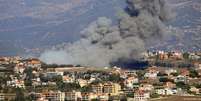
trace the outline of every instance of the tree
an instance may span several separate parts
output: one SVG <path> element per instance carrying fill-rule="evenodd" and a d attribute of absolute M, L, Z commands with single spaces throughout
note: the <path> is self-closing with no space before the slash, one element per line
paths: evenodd
<path fill-rule="evenodd" d="M 160 72 L 156 75 L 159 76 L 169 76 L 165 73 L 162 73 Z"/>
<path fill-rule="evenodd" d="M 81 89 L 80 85 L 76 83 L 62 83 L 62 84 L 58 86 L 59 90 L 64 91 L 62 92 L 67 92 L 75 90 L 77 90 Z"/>
<path fill-rule="evenodd" d="M 39 77 L 42 82 L 48 82 L 48 78 L 43 75 L 45 74 L 40 74 Z"/>
<path fill-rule="evenodd" d="M 92 90 L 91 86 L 85 86 L 81 88 L 81 92 L 91 92 Z"/>
<path fill-rule="evenodd" d="M 119 82 L 123 80 L 122 79 L 119 74 L 112 74 L 108 76 L 109 77 L 104 78 L 104 81 Z M 98 82 L 103 82 L 99 80 L 98 80 Z"/>
<path fill-rule="evenodd" d="M 36 95 L 34 94 L 30 94 L 30 95 L 26 97 L 26 101 L 36 101 L 37 99 Z"/>
<path fill-rule="evenodd" d="M 134 93 L 132 92 L 129 93 L 125 96 L 132 98 L 134 97 Z"/>
<path fill-rule="evenodd" d="M 25 69 L 24 73 L 26 73 L 25 84 L 27 86 L 32 86 L 33 72 L 32 74 L 33 70 L 31 67 L 29 67 Z"/>
<path fill-rule="evenodd" d="M 2 90 L 6 84 L 6 80 L 7 81 L 5 77 L 6 76 L 0 76 L 0 90 Z"/>
<path fill-rule="evenodd" d="M 52 81 L 58 83 L 63 82 L 63 79 L 61 75 L 56 76 L 52 77 L 50 81 Z"/>
<path fill-rule="evenodd" d="M 189 58 L 190 54 L 188 52 L 184 52 L 186 53 L 183 53 L 183 57 L 185 60 L 189 60 Z"/>
<path fill-rule="evenodd" d="M 167 56 L 168 54 L 168 58 L 169 58 L 173 55 L 172 54 L 171 52 L 168 52 Z"/>
<path fill-rule="evenodd" d="M 15 92 L 16 90 L 16 97 L 14 101 L 25 101 L 25 97 L 23 91 L 24 90 L 20 88 L 16 88 Z"/>
<path fill-rule="evenodd" d="M 141 71 L 137 71 L 136 73 L 139 78 L 140 78 L 144 77 L 145 73 L 146 72 L 139 70 Z"/>
<path fill-rule="evenodd" d="M 98 99 L 93 99 L 90 101 L 101 101 Z"/>
<path fill-rule="evenodd" d="M 177 82 L 176 85 L 178 88 L 182 88 L 182 89 L 186 90 L 190 89 L 190 86 L 189 85 L 184 83 L 185 82 Z"/>
<path fill-rule="evenodd" d="M 180 74 L 176 72 L 177 73 L 170 73 L 170 75 L 177 76 Z"/>
<path fill-rule="evenodd" d="M 51 81 L 56 82 L 58 89 L 62 89 L 64 83 L 63 82 L 62 76 L 60 75 L 56 76 L 54 76 L 51 80 Z"/>
<path fill-rule="evenodd" d="M 154 93 L 149 96 L 152 98 L 156 98 L 160 97 L 160 95 L 156 93 Z"/>
<path fill-rule="evenodd" d="M 172 82 L 174 81 L 165 77 L 163 77 L 158 80 L 161 82 Z"/>
<path fill-rule="evenodd" d="M 193 78 L 198 77 L 199 77 L 199 75 L 197 71 L 195 70 L 190 70 L 190 72 L 189 76 Z"/>

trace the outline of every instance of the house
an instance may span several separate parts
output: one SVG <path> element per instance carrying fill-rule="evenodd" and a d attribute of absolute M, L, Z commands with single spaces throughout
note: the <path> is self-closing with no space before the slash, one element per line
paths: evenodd
<path fill-rule="evenodd" d="M 133 87 L 134 84 L 139 83 L 139 81 L 138 77 L 132 76 L 133 77 L 128 77 L 124 82 L 125 85 L 130 88 L 134 88 Z"/>
<path fill-rule="evenodd" d="M 169 58 L 167 53 L 163 51 L 158 51 L 157 55 L 158 55 L 160 60 L 167 60 Z"/>
<path fill-rule="evenodd" d="M 165 89 L 156 89 L 156 93 L 160 95 L 173 95 L 177 94 L 177 90 L 175 89 L 167 88 L 163 88 Z"/>
<path fill-rule="evenodd" d="M 135 76 L 137 75 L 135 70 L 125 70 L 124 73 L 125 75 L 130 76 L 128 75 Z"/>
<path fill-rule="evenodd" d="M 91 77 L 89 81 L 89 83 L 91 83 L 97 79 L 95 77 Z"/>
<path fill-rule="evenodd" d="M 92 91 L 97 94 L 102 94 L 103 92 L 103 84 L 99 83 L 99 84 L 92 85 Z"/>
<path fill-rule="evenodd" d="M 176 86 L 177 85 L 171 82 L 166 82 L 164 85 L 165 88 L 175 88 Z"/>
<path fill-rule="evenodd" d="M 150 84 L 141 84 L 139 88 L 139 90 L 146 91 L 152 91 L 154 88 L 154 86 Z"/>
<path fill-rule="evenodd" d="M 40 98 L 39 98 L 35 101 L 48 101 L 48 100 L 42 97 Z"/>
<path fill-rule="evenodd" d="M 9 85 L 17 88 L 17 87 L 21 88 L 25 88 L 24 80 L 19 80 L 15 78 L 15 79 L 11 81 L 7 81 L 7 85 Z"/>
<path fill-rule="evenodd" d="M 165 70 L 165 73 L 169 75 L 172 73 L 177 73 L 177 70 L 172 68 Z"/>
<path fill-rule="evenodd" d="M 29 96 L 34 95 L 34 97 L 36 100 L 37 101 L 48 101 L 48 100 L 44 98 L 46 97 L 42 95 L 42 93 L 31 92 L 27 95 Z"/>
<path fill-rule="evenodd" d="M 200 92 L 201 91 L 197 88 L 193 86 L 190 88 L 190 91 L 195 94 L 199 94 Z"/>
<path fill-rule="evenodd" d="M 98 98 L 97 94 L 85 92 L 86 93 L 81 93 L 81 97 L 82 95 L 81 101 L 91 101 L 93 99 L 97 99 Z"/>
<path fill-rule="evenodd" d="M 174 80 L 174 82 L 182 82 L 187 83 L 187 77 L 180 75 L 178 75 Z"/>
<path fill-rule="evenodd" d="M 83 79 L 78 79 L 77 81 L 81 87 L 83 87 L 87 85 L 88 85 L 88 81 Z"/>
<path fill-rule="evenodd" d="M 108 101 L 109 99 L 109 95 L 107 94 L 102 94 L 98 96 L 97 99 L 101 101 Z"/>
<path fill-rule="evenodd" d="M 174 59 L 175 60 L 179 60 L 183 59 L 183 54 L 180 52 L 172 52 L 172 54 L 170 58 Z"/>
<path fill-rule="evenodd" d="M 75 82 L 74 78 L 67 76 L 63 76 L 62 79 L 63 77 L 63 82 L 67 83 L 71 83 Z"/>
<path fill-rule="evenodd" d="M 17 66 L 14 67 L 14 71 L 17 73 L 23 73 L 26 67 L 23 63 L 19 63 L 15 65 Z"/>
<path fill-rule="evenodd" d="M 103 88 L 103 92 L 106 94 L 114 95 L 118 95 L 120 90 L 121 90 L 121 86 L 120 85 L 116 83 L 108 82 L 109 83 L 104 83 Z"/>
<path fill-rule="evenodd" d="M 190 53 L 189 56 L 190 59 L 195 60 L 197 60 L 201 57 L 199 56 L 194 53 Z"/>
<path fill-rule="evenodd" d="M 0 64 L 9 64 L 9 58 L 5 57 L 0 57 Z"/>
<path fill-rule="evenodd" d="M 150 97 L 150 93 L 142 90 L 136 90 L 138 91 L 134 92 L 134 96 L 133 101 L 148 101 L 148 100 Z"/>
<path fill-rule="evenodd" d="M 201 78 L 189 78 L 187 81 L 187 83 L 191 85 L 196 84 L 201 84 Z"/>
<path fill-rule="evenodd" d="M 37 68 L 39 70 L 41 68 L 41 64 L 42 64 L 40 60 L 38 59 L 33 58 L 33 59 L 26 60 L 28 61 L 27 64 L 28 67 Z"/>
<path fill-rule="evenodd" d="M 48 72 L 44 73 L 44 76 L 48 78 L 52 78 L 56 76 L 63 76 L 63 72 Z"/>
<path fill-rule="evenodd" d="M 76 101 L 82 97 L 81 94 L 81 92 L 71 91 L 73 92 L 65 92 L 65 101 Z"/>
<path fill-rule="evenodd" d="M 8 94 L 4 93 L 0 93 L 0 101 L 8 101 L 13 100 L 16 96 L 16 94 L 10 94 L 6 93 Z"/>
<path fill-rule="evenodd" d="M 197 62 L 193 62 L 194 66 L 196 70 L 201 70 L 201 63 L 196 61 Z"/>
<path fill-rule="evenodd" d="M 43 91 L 42 96 L 49 101 L 64 101 L 65 97 L 65 93 L 58 91 L 47 91 L 49 92 L 44 92 Z"/>
<path fill-rule="evenodd" d="M 148 78 L 153 78 L 151 79 L 157 78 L 157 74 L 159 73 L 159 68 L 157 67 L 150 67 L 145 71 L 147 71 L 144 76 Z"/>
<path fill-rule="evenodd" d="M 160 83 L 159 78 L 144 78 L 146 79 L 139 80 L 140 84 L 153 84 L 151 85 L 158 83 Z"/>
<path fill-rule="evenodd" d="M 188 69 L 184 68 L 179 70 L 180 73 L 179 74 L 183 76 L 189 76 L 190 72 Z"/>
<path fill-rule="evenodd" d="M 199 76 L 201 76 L 201 69 L 200 69 L 198 70 L 197 71 Z"/>

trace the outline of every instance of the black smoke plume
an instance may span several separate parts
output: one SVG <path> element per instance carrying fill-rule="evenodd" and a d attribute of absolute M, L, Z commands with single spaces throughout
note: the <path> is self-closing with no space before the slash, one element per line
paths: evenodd
<path fill-rule="evenodd" d="M 172 16 L 171 11 L 167 4 L 166 4 L 165 0 L 127 0 L 128 7 L 126 8 L 125 13 L 121 18 L 118 25 L 112 27 L 112 21 L 105 17 L 101 17 L 96 20 L 90 24 L 88 28 L 87 28 L 82 31 L 82 38 L 78 41 L 72 44 L 67 44 L 62 47 L 54 49 L 53 50 L 44 52 L 41 56 L 40 59 L 47 63 L 68 64 L 78 64 L 86 66 L 94 66 L 98 67 L 109 66 L 113 63 L 122 59 L 127 60 L 133 60 L 142 58 L 142 53 L 146 51 L 146 46 L 161 39 L 168 34 L 166 31 L 166 27 L 164 23 L 169 20 Z"/>

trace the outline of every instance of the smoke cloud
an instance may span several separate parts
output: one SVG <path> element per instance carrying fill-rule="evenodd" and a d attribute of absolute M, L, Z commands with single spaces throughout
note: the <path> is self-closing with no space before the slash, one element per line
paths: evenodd
<path fill-rule="evenodd" d="M 118 25 L 112 27 L 112 21 L 105 17 L 101 17 L 97 19 L 97 21 L 92 22 L 87 28 L 82 31 L 82 38 L 78 41 L 74 43 L 70 44 L 66 44 L 59 48 L 54 49 L 50 51 L 47 51 L 41 55 L 40 59 L 46 63 L 69 64 L 73 64 L 77 65 L 78 64 L 86 66 L 95 66 L 97 67 L 110 66 L 111 63 L 117 61 L 121 59 L 128 60 L 138 59 L 142 58 L 142 52 L 146 51 L 146 46 L 158 40 L 162 40 L 164 36 L 168 34 L 166 30 L 165 22 L 172 18 L 172 15 L 167 4 L 166 4 L 165 0 L 127 0 L 128 6 L 125 11 L 125 15 L 121 17 Z"/>

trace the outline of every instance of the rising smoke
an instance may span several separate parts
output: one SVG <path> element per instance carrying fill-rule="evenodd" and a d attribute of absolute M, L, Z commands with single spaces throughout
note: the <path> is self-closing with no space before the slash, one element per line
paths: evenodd
<path fill-rule="evenodd" d="M 61 48 L 54 49 L 50 51 L 47 51 L 41 55 L 40 59 L 47 63 L 68 64 L 78 64 L 86 66 L 95 66 L 97 67 L 110 66 L 111 63 L 119 60 L 120 59 L 128 60 L 139 59 L 143 56 L 140 54 L 146 50 L 146 46 L 153 42 L 161 39 L 168 34 L 166 32 L 166 27 L 164 23 L 172 17 L 168 6 L 164 0 L 127 0 L 128 6 L 125 11 L 125 15 L 121 17 L 118 25 L 112 27 L 112 21 L 105 17 L 101 17 L 97 19 L 97 21 L 92 22 L 88 27 L 82 31 L 82 38 L 78 41 L 72 44 L 68 44 Z"/>

